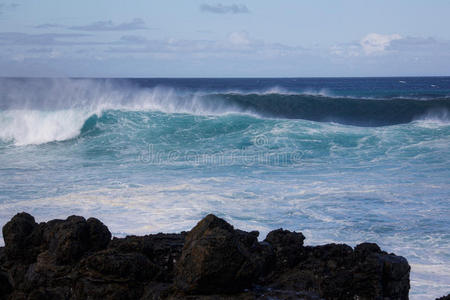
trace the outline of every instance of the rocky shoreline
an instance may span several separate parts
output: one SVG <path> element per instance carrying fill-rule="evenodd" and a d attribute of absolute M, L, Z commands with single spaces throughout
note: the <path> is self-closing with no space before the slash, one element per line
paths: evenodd
<path fill-rule="evenodd" d="M 258 231 L 248 232 L 236 229 L 225 221 L 213 215 L 206 216 L 190 231 L 177 234 L 158 234 L 111 239 L 111 234 L 107 227 L 97 219 L 71 216 L 64 220 L 54 220 L 37 224 L 32 216 L 26 213 L 18 213 L 3 228 L 5 247 L 0 247 L 0 300 L 13 299 L 361 299 L 408 299 L 410 267 L 405 258 L 384 252 L 376 244 L 368 243 L 359 244 L 354 249 L 344 244 L 330 244 L 318 246 L 303 246 L 304 234 L 280 229 L 270 232 L 264 241 L 258 242 Z"/>

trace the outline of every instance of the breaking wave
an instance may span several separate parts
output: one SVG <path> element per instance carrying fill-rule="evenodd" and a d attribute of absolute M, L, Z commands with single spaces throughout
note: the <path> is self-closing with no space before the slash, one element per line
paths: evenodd
<path fill-rule="evenodd" d="M 417 120 L 436 120 L 447 123 L 449 119 L 450 101 L 445 98 L 431 98 L 427 100 L 411 99 L 372 99 L 334 96 L 325 90 L 316 92 L 307 90 L 297 93 L 278 87 L 247 91 L 228 90 L 224 91 L 184 90 L 161 86 L 151 87 L 143 87 L 126 81 L 77 79 L 1 79 L 0 84 L 0 139 L 4 142 L 11 142 L 17 145 L 37 144 L 70 139 L 79 135 L 83 128 L 92 126 L 93 117 L 101 117 L 102 113 L 109 110 L 126 111 L 157 111 L 169 114 L 178 113 L 198 115 L 211 115 L 246 114 L 260 118 L 299 119 L 321 122 L 330 122 L 358 126 L 383 126 L 407 123 Z"/>

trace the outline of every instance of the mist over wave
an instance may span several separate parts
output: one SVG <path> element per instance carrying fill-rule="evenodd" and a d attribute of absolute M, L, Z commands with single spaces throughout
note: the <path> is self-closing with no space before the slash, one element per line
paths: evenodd
<path fill-rule="evenodd" d="M 208 101 L 192 93 L 177 93 L 174 89 L 161 87 L 147 88 L 140 88 L 125 81 L 114 82 L 109 80 L 69 79 L 0 79 L 0 139 L 7 142 L 13 142 L 17 145 L 38 144 L 69 139 L 77 136 L 87 120 L 94 115 L 100 117 L 104 111 L 110 110 L 129 111 L 159 111 L 167 113 L 185 113 L 201 115 L 206 114 L 221 114 L 235 112 L 239 112 L 239 108 L 234 108 L 219 100 L 215 101 Z"/>

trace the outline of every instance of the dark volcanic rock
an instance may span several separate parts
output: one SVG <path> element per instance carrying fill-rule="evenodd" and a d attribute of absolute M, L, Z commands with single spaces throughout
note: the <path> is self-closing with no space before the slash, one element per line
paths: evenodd
<path fill-rule="evenodd" d="M 380 249 L 377 244 L 364 243 L 355 247 L 354 255 L 356 264 L 353 270 L 354 282 L 354 287 L 360 296 L 372 297 L 375 295 L 378 297 L 384 296 L 393 299 L 407 299 L 410 287 L 409 282 L 410 267 L 405 258 L 392 254 L 388 254 Z"/>
<path fill-rule="evenodd" d="M 89 236 L 88 243 L 88 249 L 91 251 L 96 251 L 101 250 L 106 248 L 109 243 L 111 239 L 111 234 L 108 228 L 102 222 L 95 218 L 89 218 L 86 222 L 88 229 Z"/>
<path fill-rule="evenodd" d="M 410 287 L 409 280 L 410 271 L 410 267 L 406 259 L 402 257 L 391 254 L 385 254 L 379 256 L 383 265 L 383 275 L 382 279 L 383 283 L 383 291 L 381 295 L 387 296 L 393 299 L 406 299 L 408 296 Z"/>
<path fill-rule="evenodd" d="M 275 289 L 299 291 L 297 290 L 313 291 L 322 297 L 329 299 L 352 299 L 352 274 L 351 270 L 352 264 L 352 256 L 353 252 L 352 248 L 346 245 L 329 244 L 315 247 L 302 247 L 297 265 L 282 269 L 277 269 L 269 281 L 269 285 Z"/>
<path fill-rule="evenodd" d="M 0 299 L 7 299 L 3 297 L 6 295 L 7 295 L 12 292 L 13 289 L 8 279 L 8 274 L 4 272 L 0 271 Z"/>
<path fill-rule="evenodd" d="M 160 234 L 110 239 L 111 235 L 107 227 L 97 219 L 72 216 L 66 219 L 37 224 L 31 214 L 21 213 L 13 217 L 3 228 L 5 247 L 0 249 L 0 300 L 27 299 L 361 299 L 408 299 L 410 268 L 405 258 L 382 251 L 376 244 L 364 243 L 353 248 L 342 244 L 331 244 L 312 247 L 303 245 L 304 238 L 303 234 L 280 229 L 270 232 L 264 242 L 257 242 L 258 232 L 247 232 L 236 229 L 225 221 L 210 214 L 202 220 L 188 233 L 174 234 Z"/>
<path fill-rule="evenodd" d="M 21 260 L 25 262 L 34 262 L 39 251 L 40 237 L 36 230 L 35 230 L 38 226 L 33 216 L 23 212 L 17 214 L 7 223 L 5 225 L 2 230 L 5 244 L 5 254 L 9 260 Z"/>
<path fill-rule="evenodd" d="M 83 217 L 75 216 L 71 216 L 64 220 L 56 220 L 48 222 L 47 226 L 44 230 L 44 235 L 45 239 L 48 244 L 48 251 L 55 257 L 58 264 L 69 264 L 77 261 L 86 251 L 97 251 L 105 248 L 111 239 L 111 234 L 106 226 L 96 219 L 90 218 L 87 222 Z"/>
<path fill-rule="evenodd" d="M 105 297 L 113 299 L 137 299 L 143 292 L 144 284 L 154 278 L 158 272 L 158 268 L 144 255 L 136 252 L 130 253 L 120 253 L 115 250 L 108 249 L 95 253 L 84 259 L 80 263 L 79 270 L 81 277 L 77 282 L 75 289 L 75 295 L 77 299 L 97 298 L 99 299 Z"/>
<path fill-rule="evenodd" d="M 5 249 L 4 247 L 0 247 L 0 266 L 1 266 L 5 263 L 7 258 L 6 259 Z"/>
<path fill-rule="evenodd" d="M 357 246 L 354 250 L 347 245 L 331 244 L 313 247 L 304 247 L 301 260 L 294 268 L 277 272 L 272 284 L 274 288 L 289 290 L 302 290 L 317 291 L 320 296 L 328 299 L 408 299 L 410 268 L 405 258 L 382 252 L 376 244 L 369 244 L 365 243 Z"/>
<path fill-rule="evenodd" d="M 19 213 L 12 218 L 3 228 L 3 232 L 5 243 L 5 254 L 9 260 L 17 260 L 22 263 L 28 263 L 35 262 L 39 253 L 47 250 L 56 258 L 56 262 L 62 264 L 68 263 L 69 264 L 79 259 L 86 251 L 97 251 L 105 248 L 111 239 L 111 235 L 107 227 L 97 219 L 91 218 L 87 221 L 82 217 L 72 216 L 64 220 L 53 220 L 46 223 L 37 224 L 32 216 L 26 213 Z"/>
<path fill-rule="evenodd" d="M 84 276 L 93 280 L 112 281 L 137 281 L 144 282 L 154 278 L 158 270 L 156 266 L 153 265 L 147 257 L 139 253 L 120 253 L 114 250 L 107 249 L 93 254 L 81 261 L 80 266 L 80 271 Z"/>
<path fill-rule="evenodd" d="M 122 253 L 131 253 L 136 252 L 145 255 L 153 264 L 158 269 L 156 277 L 163 282 L 167 282 L 172 280 L 174 275 L 175 262 L 180 258 L 185 239 L 185 233 L 177 234 L 163 234 L 159 234 L 142 236 L 143 237 L 135 236 L 129 236 L 125 238 L 114 238 L 109 245 L 109 249 L 114 249 Z"/>
<path fill-rule="evenodd" d="M 276 261 L 278 265 L 277 268 L 287 268 L 295 266 L 300 260 L 303 247 L 303 242 L 305 238 L 302 233 L 291 232 L 287 230 L 279 229 L 270 232 L 264 240 L 272 246 L 276 257 Z"/>
<path fill-rule="evenodd" d="M 259 262 L 257 257 L 260 249 L 256 234 L 236 230 L 229 224 L 223 220 L 213 215 L 209 215 L 202 220 L 188 233 L 181 257 L 177 265 L 177 269 L 175 281 L 177 287 L 182 290 L 188 293 L 231 293 L 240 291 L 246 287 L 250 287 L 252 282 L 261 274 L 264 261 Z M 263 256 L 259 259 L 264 260 Z"/>
<path fill-rule="evenodd" d="M 450 300 L 450 294 L 447 295 L 436 299 L 437 300 Z"/>

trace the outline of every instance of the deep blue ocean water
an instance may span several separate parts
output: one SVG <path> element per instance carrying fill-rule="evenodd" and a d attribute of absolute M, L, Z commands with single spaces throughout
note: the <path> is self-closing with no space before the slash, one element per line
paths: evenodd
<path fill-rule="evenodd" d="M 4 224 L 18 211 L 27 211 L 42 221 L 74 214 L 99 217 L 116 236 L 188 230 L 207 213 L 214 213 L 241 229 L 260 230 L 262 239 L 269 230 L 281 227 L 304 232 L 307 244 L 344 241 L 352 246 L 365 241 L 378 243 L 383 249 L 406 257 L 412 266 L 410 295 L 412 299 L 429 299 L 447 294 L 450 290 L 450 77 L 416 78 L 205 79 L 0 79 L 0 225 Z"/>

